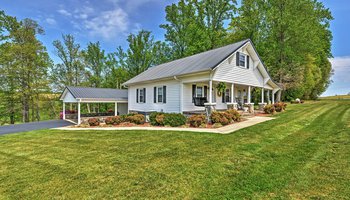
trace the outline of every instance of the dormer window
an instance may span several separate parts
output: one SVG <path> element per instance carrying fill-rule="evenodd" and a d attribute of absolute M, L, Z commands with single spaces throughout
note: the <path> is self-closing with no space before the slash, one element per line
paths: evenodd
<path fill-rule="evenodd" d="M 240 54 L 239 57 L 239 66 L 244 67 L 246 67 L 246 56 L 244 54 Z"/>
<path fill-rule="evenodd" d="M 236 55 L 236 65 L 243 68 L 249 69 L 249 56 L 243 53 L 239 52 L 237 52 Z"/>

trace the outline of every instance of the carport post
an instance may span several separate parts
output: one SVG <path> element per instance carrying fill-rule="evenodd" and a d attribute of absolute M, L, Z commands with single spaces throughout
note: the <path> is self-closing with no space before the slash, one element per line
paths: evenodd
<path fill-rule="evenodd" d="M 115 116 L 119 115 L 117 114 L 118 112 L 118 104 L 119 103 L 115 102 Z"/>
<path fill-rule="evenodd" d="M 79 126 L 81 121 L 80 118 L 81 118 L 80 115 L 80 102 L 78 102 L 78 119 L 77 123 Z"/>
<path fill-rule="evenodd" d="M 63 102 L 63 108 L 62 119 L 65 120 L 66 119 L 65 114 L 65 102 Z"/>

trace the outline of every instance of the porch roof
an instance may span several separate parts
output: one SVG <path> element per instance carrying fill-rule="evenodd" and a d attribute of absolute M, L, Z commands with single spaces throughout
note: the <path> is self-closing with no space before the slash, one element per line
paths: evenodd
<path fill-rule="evenodd" d="M 103 88 L 81 87 L 77 87 L 67 86 L 62 93 L 62 94 L 59 99 L 65 102 L 97 102 L 95 103 L 102 102 L 127 102 L 128 98 L 128 91 L 126 90 L 121 89 Z"/>

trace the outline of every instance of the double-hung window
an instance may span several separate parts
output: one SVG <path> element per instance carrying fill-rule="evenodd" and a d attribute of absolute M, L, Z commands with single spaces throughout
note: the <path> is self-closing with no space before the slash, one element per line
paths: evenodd
<path fill-rule="evenodd" d="M 146 103 L 146 88 L 138 88 L 140 89 L 136 89 L 136 102 L 139 103 Z"/>
<path fill-rule="evenodd" d="M 144 91 L 142 88 L 140 91 L 139 98 L 139 102 L 144 102 Z"/>
<path fill-rule="evenodd" d="M 197 86 L 196 89 L 196 97 L 203 97 L 203 87 L 201 87 Z"/>
<path fill-rule="evenodd" d="M 166 103 L 166 86 L 157 86 L 155 87 L 154 88 L 154 103 Z"/>
<path fill-rule="evenodd" d="M 244 54 L 240 54 L 239 57 L 239 66 L 247 68 L 246 67 L 246 56 Z"/>
<path fill-rule="evenodd" d="M 163 101 L 163 87 L 158 87 L 157 90 L 157 101 L 158 103 L 162 103 Z"/>

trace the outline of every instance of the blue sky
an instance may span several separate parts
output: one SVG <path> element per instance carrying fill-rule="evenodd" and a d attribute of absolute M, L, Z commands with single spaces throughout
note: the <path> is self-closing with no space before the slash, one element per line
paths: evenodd
<path fill-rule="evenodd" d="M 114 51 L 119 45 L 126 47 L 126 38 L 129 33 L 136 33 L 139 29 L 144 29 L 152 31 L 156 39 L 160 40 L 164 39 L 164 31 L 158 26 L 166 21 L 164 8 L 177 0 L 101 0 L 97 1 L 89 0 L 62 0 L 58 1 L 46 0 L 2 0 L 0 4 L 2 9 L 9 15 L 16 16 L 20 19 L 27 18 L 31 18 L 39 22 L 46 32 L 40 39 L 48 49 L 51 57 L 56 62 L 59 60 L 54 56 L 52 42 L 57 39 L 61 39 L 61 34 L 73 34 L 81 45 L 83 49 L 89 41 L 93 42 L 100 41 L 103 48 L 108 52 Z M 350 92 L 350 39 L 349 35 L 350 29 L 350 0 L 321 0 L 330 9 L 335 19 L 331 24 L 331 29 L 333 33 L 332 50 L 334 58 L 330 59 L 335 73 L 332 78 L 333 82 L 323 96 L 338 94 L 345 94 Z"/>

